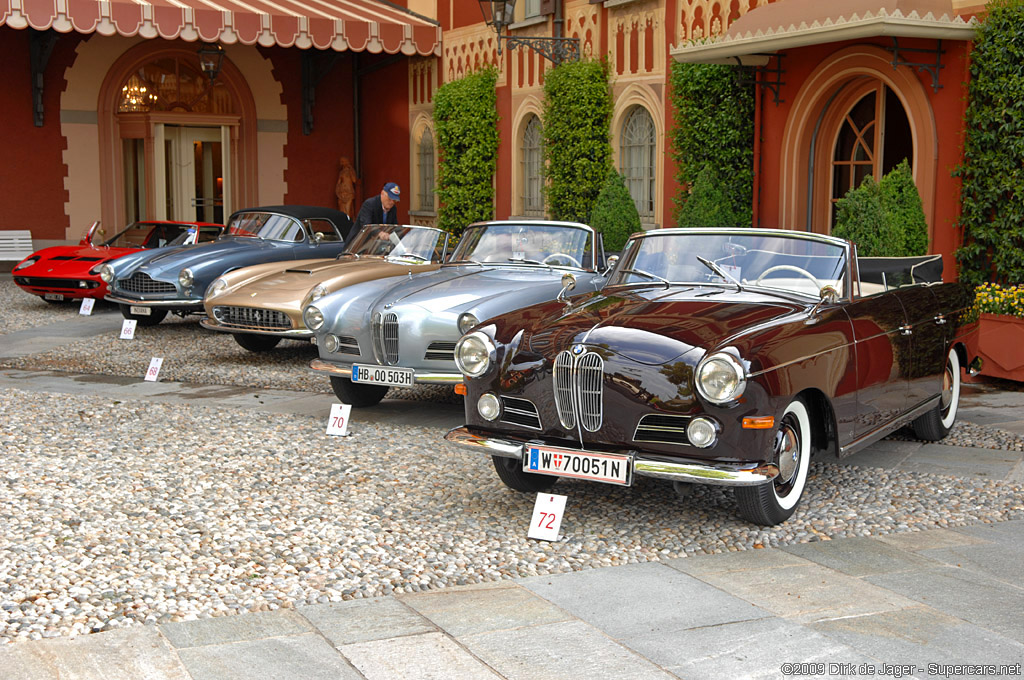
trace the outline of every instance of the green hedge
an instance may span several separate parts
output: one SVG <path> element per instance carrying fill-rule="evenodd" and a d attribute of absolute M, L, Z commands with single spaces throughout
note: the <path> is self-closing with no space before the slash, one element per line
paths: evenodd
<path fill-rule="evenodd" d="M 957 252 L 961 280 L 975 285 L 990 281 L 1006 284 L 1024 283 L 1024 67 L 1024 0 L 992 0 L 987 6 L 987 15 L 978 27 L 971 56 L 968 104 L 965 119 L 966 138 L 963 161 L 954 174 L 962 179 L 960 228 L 963 232 L 964 244 Z"/>
<path fill-rule="evenodd" d="M 591 226 L 603 235 L 604 247 L 607 251 L 621 251 L 628 238 L 631 234 L 641 230 L 641 222 L 636 206 L 622 177 L 615 169 L 611 169 L 597 198 L 592 213 Z"/>
<path fill-rule="evenodd" d="M 546 203 L 552 218 L 589 223 L 594 204 L 611 168 L 612 151 L 609 139 L 610 120 L 613 106 L 608 77 L 608 65 L 604 62 L 581 61 L 564 63 L 545 73 L 543 123 Z"/>
<path fill-rule="evenodd" d="M 671 154 L 676 166 L 675 178 L 680 186 L 680 193 L 673 199 L 677 206 L 677 217 L 683 217 L 683 207 L 691 197 L 688 188 L 693 188 L 704 167 L 711 166 L 719 177 L 722 195 L 729 203 L 722 206 L 724 215 L 735 222 L 729 226 L 751 226 L 752 217 L 754 117 L 754 86 L 739 84 L 737 67 L 720 65 L 686 64 L 673 62 L 670 76 L 670 98 L 674 113 L 674 126 L 671 132 Z"/>
<path fill-rule="evenodd" d="M 678 226 L 690 228 L 695 227 L 733 227 L 750 225 L 750 212 L 749 205 L 737 215 L 735 204 L 728 194 L 729 188 L 716 171 L 713 165 L 704 166 L 693 182 L 686 201 L 678 209 Z"/>
<path fill-rule="evenodd" d="M 469 223 L 493 219 L 493 179 L 496 167 L 498 144 L 496 94 L 495 87 L 497 76 L 497 69 L 489 68 L 444 84 L 438 90 L 435 97 L 433 115 L 439 152 L 437 192 L 440 201 L 439 226 L 457 237 Z"/>

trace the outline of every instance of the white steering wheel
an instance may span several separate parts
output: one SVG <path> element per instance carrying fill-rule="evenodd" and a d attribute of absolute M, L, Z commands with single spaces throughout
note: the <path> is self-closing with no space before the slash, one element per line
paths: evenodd
<path fill-rule="evenodd" d="M 821 283 L 810 273 L 801 268 L 791 265 L 782 264 L 770 267 L 760 274 L 758 278 L 754 281 L 755 285 L 760 284 L 763 278 L 769 274 L 778 271 L 792 271 L 811 280 L 818 289 L 822 287 Z"/>
<path fill-rule="evenodd" d="M 557 252 L 559 253 L 553 253 L 544 258 L 542 261 L 544 264 L 548 264 L 550 260 L 561 257 L 566 259 L 570 261 L 572 265 L 578 268 L 583 268 L 577 259 L 566 253 Z"/>

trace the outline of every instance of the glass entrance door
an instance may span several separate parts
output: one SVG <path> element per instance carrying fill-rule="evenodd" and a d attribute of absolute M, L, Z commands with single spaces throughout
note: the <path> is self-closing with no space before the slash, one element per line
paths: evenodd
<path fill-rule="evenodd" d="M 228 178 L 225 172 L 227 166 L 229 137 L 224 127 L 201 128 L 164 126 L 164 180 L 167 219 L 223 223 L 225 218 L 225 196 L 229 195 Z"/>

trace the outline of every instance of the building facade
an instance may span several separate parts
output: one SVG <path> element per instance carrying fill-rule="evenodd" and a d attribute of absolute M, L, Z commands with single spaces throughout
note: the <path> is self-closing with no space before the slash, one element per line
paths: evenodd
<path fill-rule="evenodd" d="M 98 218 L 110 232 L 135 219 L 203 220 L 221 222 L 236 208 L 286 203 L 338 206 L 336 187 L 343 156 L 355 168 L 358 200 L 378 192 L 387 180 L 409 184 L 406 154 L 408 97 L 406 85 L 413 59 L 441 55 L 441 28 L 433 17 L 418 13 L 416 0 L 399 4 L 362 0 L 321 0 L 317 2 L 219 2 L 217 12 L 201 1 L 147 4 L 123 0 L 64 2 L 41 0 L 0 0 L 0 71 L 7 82 L 0 97 L 6 115 L 0 133 L 5 154 L 0 163 L 0 229 L 30 229 L 37 245 L 75 241 Z M 219 44 L 224 50 L 220 68 L 213 79 L 201 67 L 199 50 Z"/>

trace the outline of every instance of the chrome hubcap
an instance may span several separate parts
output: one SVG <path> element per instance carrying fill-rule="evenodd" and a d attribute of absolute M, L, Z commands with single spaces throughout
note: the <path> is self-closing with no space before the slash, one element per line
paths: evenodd
<path fill-rule="evenodd" d="M 951 366 L 947 363 L 946 369 L 943 376 L 943 383 L 940 401 L 942 410 L 946 411 L 949 407 L 952 401 L 953 393 L 953 388 L 954 378 Z"/>
<path fill-rule="evenodd" d="M 783 484 L 792 481 L 799 467 L 800 447 L 799 436 L 788 422 L 780 429 L 778 443 L 778 461 L 780 472 L 779 479 Z"/>

